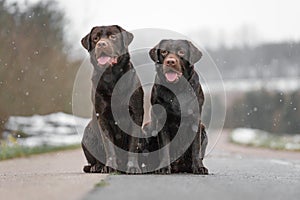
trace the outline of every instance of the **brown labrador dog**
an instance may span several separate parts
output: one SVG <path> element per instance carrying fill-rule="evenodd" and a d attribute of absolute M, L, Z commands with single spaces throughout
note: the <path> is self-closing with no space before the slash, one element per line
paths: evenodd
<path fill-rule="evenodd" d="M 82 148 L 89 164 L 83 168 L 85 172 L 92 172 L 109 173 L 125 167 L 127 173 L 142 173 L 138 163 L 138 157 L 125 154 L 127 158 L 117 152 L 117 147 L 127 152 L 137 153 L 139 149 L 138 144 L 138 138 L 131 134 L 128 134 L 119 127 L 120 122 L 115 119 L 113 113 L 113 106 L 118 110 L 126 109 L 134 123 L 140 127 L 142 126 L 144 113 L 143 106 L 143 99 L 144 93 L 139 79 L 130 60 L 130 56 L 128 52 L 128 45 L 133 41 L 133 34 L 116 25 L 111 26 L 98 26 L 93 28 L 81 41 L 82 45 L 90 54 L 90 60 L 94 68 L 92 78 L 92 101 L 94 105 L 93 118 L 86 128 L 82 140 Z M 118 100 L 117 103 L 113 104 L 113 92 L 118 82 L 125 73 L 129 76 L 128 81 L 119 87 L 115 95 Z M 129 105 L 123 101 L 131 90 L 133 92 L 129 101 Z M 132 131 L 138 131 L 132 127 L 128 124 L 127 130 Z M 126 123 L 126 119 L 121 116 L 120 120 Z M 100 161 L 105 159 L 105 164 Z"/>
<path fill-rule="evenodd" d="M 165 147 L 160 156 L 160 162 L 158 173 L 185 173 L 208 174 L 208 170 L 204 166 L 202 161 L 204 157 L 207 144 L 207 138 L 205 128 L 201 123 L 200 117 L 204 100 L 204 95 L 199 81 L 199 77 L 194 68 L 194 64 L 200 60 L 202 53 L 190 41 L 184 40 L 163 40 L 157 45 L 151 49 L 149 53 L 151 58 L 155 63 L 157 73 L 151 95 L 151 105 L 159 104 L 164 107 L 166 114 L 166 119 L 165 124 L 158 134 L 158 142 L 159 148 L 166 146 L 176 135 L 181 124 L 185 135 L 179 143 L 175 144 L 176 149 L 183 148 L 184 139 L 190 137 L 190 133 L 194 133 L 195 138 L 191 138 L 192 143 L 187 146 L 186 150 L 179 158 L 169 165 L 171 159 L 170 154 L 170 149 Z M 151 125 L 146 128 L 146 132 L 156 130 L 162 120 L 161 117 L 163 115 L 160 110 L 152 109 L 151 114 Z M 190 105 L 192 104 L 197 106 L 200 113 L 192 114 L 194 109 L 186 110 L 184 105 Z M 183 106 L 180 105 L 177 96 L 172 92 L 172 88 L 176 90 L 183 98 Z M 187 82 L 195 93 L 194 98 L 188 95 L 189 91 L 183 81 Z"/>

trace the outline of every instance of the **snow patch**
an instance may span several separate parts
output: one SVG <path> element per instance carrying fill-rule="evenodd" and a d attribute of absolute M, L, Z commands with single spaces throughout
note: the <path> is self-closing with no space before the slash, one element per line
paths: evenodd
<path fill-rule="evenodd" d="M 79 144 L 84 130 L 90 119 L 87 119 L 78 117 L 60 112 L 58 113 L 54 113 L 47 115 L 35 115 L 26 117 L 20 116 L 14 116 L 10 117 L 6 125 L 7 130 L 5 136 L 12 135 L 10 134 L 15 133 L 22 132 L 23 137 L 17 136 L 17 143 L 21 145 L 32 147 L 45 145 L 58 146 L 77 144 Z"/>
<path fill-rule="evenodd" d="M 241 128 L 237 128 L 232 131 L 230 135 L 230 139 L 235 143 L 240 144 L 253 146 L 260 147 L 265 147 L 273 149 L 298 150 L 300 150 L 300 136 L 299 134 L 291 135 L 277 135 L 269 133 L 268 132 L 257 129 Z"/>
<path fill-rule="evenodd" d="M 232 133 L 231 137 L 234 142 L 238 142 L 242 144 L 248 144 L 255 139 L 256 135 L 254 131 L 250 129 L 246 129 L 238 128 L 240 129 L 235 129 Z"/>

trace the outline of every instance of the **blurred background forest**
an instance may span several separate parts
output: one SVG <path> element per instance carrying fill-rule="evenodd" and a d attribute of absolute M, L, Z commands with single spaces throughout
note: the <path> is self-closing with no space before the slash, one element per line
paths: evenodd
<path fill-rule="evenodd" d="M 208 50 L 220 71 L 224 80 L 227 97 L 225 128 L 231 128 L 242 127 L 265 130 L 272 133 L 283 134 L 300 134 L 300 114 L 299 110 L 300 106 L 300 42 L 281 42 L 279 43 L 273 43 L 263 44 L 252 47 L 246 46 L 230 48 L 221 47 L 215 50 Z M 207 76 L 210 81 L 216 79 L 215 74 L 210 74 L 203 72 Z M 204 121 L 209 122 L 210 114 L 204 116 Z M 209 113 L 209 103 L 208 101 L 207 110 L 205 113 Z M 219 98 L 215 92 L 212 98 Z M 231 87 L 226 87 L 228 82 L 231 82 Z M 221 99 L 217 100 L 221 103 Z"/>
<path fill-rule="evenodd" d="M 34 4 L 30 4 L 25 8 L 21 8 L 17 3 L 9 4 L 4 0 L 0 0 L 0 103 L 0 134 L 4 128 L 4 125 L 10 115 L 20 115 L 47 114 L 53 112 L 61 111 L 71 113 L 71 99 L 73 83 L 79 65 L 76 61 L 68 59 L 68 44 L 65 42 L 63 28 L 66 22 L 64 17 L 64 13 L 58 8 L 55 2 L 49 1 L 44 1 Z"/>
<path fill-rule="evenodd" d="M 0 135 L 9 116 L 28 116 L 36 114 L 46 114 L 61 111 L 67 113 L 72 113 L 71 101 L 73 84 L 81 60 L 75 60 L 69 55 L 71 44 L 67 41 L 64 27 L 67 22 L 63 12 L 54 1 L 43 1 L 27 4 L 25 8 L 16 3 L 8 3 L 4 0 L 0 0 Z M 241 80 L 251 84 L 258 80 L 268 81 L 272 79 L 279 80 L 296 80 L 296 87 L 282 91 L 278 89 L 271 90 L 263 87 L 259 89 L 242 90 L 234 90 L 226 91 L 228 98 L 227 115 L 224 128 L 248 127 L 260 129 L 275 133 L 300 133 L 300 91 L 298 86 L 300 75 L 300 42 L 290 41 L 274 43 L 264 43 L 253 46 L 246 45 L 233 47 L 220 46 L 216 48 L 206 48 L 217 65 L 225 81 L 235 81 L 238 86 Z M 206 74 L 209 81 L 215 80 L 214 74 Z M 206 103 L 204 114 L 209 112 L 209 102 Z M 208 122 L 210 118 L 208 113 L 204 116 L 204 121 Z M 213 98 L 219 98 L 216 91 Z M 80 46 L 79 41 L 74 41 Z M 220 104 L 224 101 L 220 99 Z"/>

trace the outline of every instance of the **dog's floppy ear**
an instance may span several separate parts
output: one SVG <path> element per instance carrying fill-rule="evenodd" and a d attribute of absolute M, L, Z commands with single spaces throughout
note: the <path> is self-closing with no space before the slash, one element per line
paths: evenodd
<path fill-rule="evenodd" d="M 90 51 L 90 33 L 88 34 L 84 37 L 81 39 L 81 43 L 83 47 L 89 51 Z"/>
<path fill-rule="evenodd" d="M 97 27 L 93 27 L 90 32 L 91 33 L 89 33 L 84 37 L 81 39 L 81 43 L 83 47 L 89 51 L 91 51 L 91 35 L 92 31 Z"/>
<path fill-rule="evenodd" d="M 189 41 L 187 41 L 189 45 L 190 57 L 190 64 L 194 64 L 200 60 L 202 56 L 202 52 L 193 44 Z"/>
<path fill-rule="evenodd" d="M 152 48 L 149 52 L 150 57 L 154 62 L 158 62 L 158 58 L 157 51 L 159 47 L 159 44 L 156 45 L 156 46 Z"/>
<path fill-rule="evenodd" d="M 131 33 L 127 31 L 120 26 L 119 25 L 115 25 L 120 31 L 123 37 L 125 47 L 128 47 L 131 42 L 133 41 L 134 35 Z"/>

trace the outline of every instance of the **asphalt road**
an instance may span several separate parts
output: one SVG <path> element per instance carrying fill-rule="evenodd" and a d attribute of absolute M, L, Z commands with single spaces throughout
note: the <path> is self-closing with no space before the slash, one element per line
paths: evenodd
<path fill-rule="evenodd" d="M 205 159 L 205 163 L 211 174 L 207 176 L 187 175 L 117 175 L 95 174 L 86 174 L 82 172 L 82 167 L 86 162 L 81 149 L 45 154 L 23 158 L 14 159 L 0 162 L 0 199 L 19 200 L 29 200 L 84 199 L 102 199 L 106 200 L 121 199 L 127 200 L 144 199 L 170 199 L 174 200 L 178 199 L 182 200 L 197 199 L 228 199 L 232 200 L 237 199 L 241 199 L 245 200 L 250 199 L 282 199 L 287 200 L 300 198 L 300 152 L 275 151 L 267 149 L 249 148 L 228 143 L 226 132 L 225 130 L 220 141 L 209 156 Z M 210 137 L 211 145 L 214 139 Z M 95 187 L 96 184 L 101 187 Z"/>
<path fill-rule="evenodd" d="M 74 150 L 69 150 L 60 152 L 56 152 L 32 156 L 24 158 L 20 158 L 3 161 L 0 162 L 0 200 L 60 200 L 68 200 L 81 199 L 100 181 L 106 178 L 107 175 L 103 174 L 86 174 L 82 172 L 82 167 L 86 162 L 81 149 Z"/>
<path fill-rule="evenodd" d="M 206 176 L 192 175 L 183 174 L 179 175 L 112 175 L 107 178 L 102 186 L 94 189 L 82 199 L 87 200 L 101 199 L 112 200 L 126 199 L 135 200 L 171 199 L 173 200 L 206 199 L 238 200 L 269 199 L 275 200 L 283 199 L 287 200 L 300 199 L 300 154 L 269 150 L 241 147 L 230 144 L 225 144 L 221 141 L 220 145 L 206 158 L 205 163 L 211 174 Z"/>

